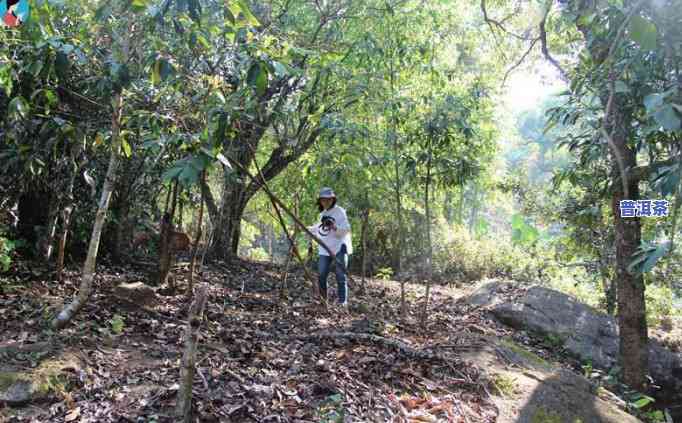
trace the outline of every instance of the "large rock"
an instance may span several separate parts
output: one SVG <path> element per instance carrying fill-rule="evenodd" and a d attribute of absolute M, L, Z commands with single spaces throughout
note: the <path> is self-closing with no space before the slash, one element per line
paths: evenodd
<path fill-rule="evenodd" d="M 596 310 L 563 293 L 542 287 L 535 286 L 528 289 L 526 293 L 515 300 L 498 302 L 488 298 L 487 303 L 492 304 L 490 308 L 494 316 L 504 323 L 512 327 L 557 337 L 561 339 L 566 350 L 583 360 L 590 360 L 595 367 L 607 369 L 617 364 L 619 348 L 618 328 L 615 319 Z M 674 353 L 661 346 L 657 341 L 652 339 L 650 343 L 649 357 L 650 373 L 656 381 L 678 392 L 682 392 L 682 353 Z M 488 287 L 486 292 L 490 292 L 492 288 Z M 499 287 L 493 291 L 500 291 Z"/>
<path fill-rule="evenodd" d="M 153 305 L 156 301 L 157 297 L 153 288 L 141 282 L 137 282 L 133 283 L 124 283 L 117 286 L 114 290 L 114 295 L 129 302 L 142 306 Z"/>

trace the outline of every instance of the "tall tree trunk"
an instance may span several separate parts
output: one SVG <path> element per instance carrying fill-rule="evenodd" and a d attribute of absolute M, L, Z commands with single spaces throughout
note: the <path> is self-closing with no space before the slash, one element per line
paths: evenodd
<path fill-rule="evenodd" d="M 118 165 L 121 142 L 120 136 L 121 128 L 120 129 L 123 106 L 123 95 L 119 91 L 114 100 L 114 109 L 112 115 L 112 146 L 110 158 L 99 204 L 94 223 L 78 294 L 75 299 L 62 310 L 51 323 L 54 328 L 63 328 L 83 306 L 91 294 L 100 240 L 107 213 L 112 192 L 115 186 L 116 170 Z"/>
<path fill-rule="evenodd" d="M 471 200 L 472 205 L 469 223 L 469 233 L 472 234 L 474 233 L 474 228 L 478 216 L 479 208 L 479 195 L 478 190 L 475 185 L 473 188 L 472 202 Z"/>
<path fill-rule="evenodd" d="M 426 221 L 427 243 L 425 266 L 426 274 L 426 285 L 425 300 L 422 315 L 422 325 L 425 325 L 428 315 L 428 311 L 432 273 L 432 255 L 433 257 L 431 230 L 431 213 L 429 193 L 430 193 L 431 177 L 432 152 L 431 145 L 431 140 L 429 137 L 428 144 L 428 150 L 427 171 L 425 185 L 425 205 Z"/>
<path fill-rule="evenodd" d="M 106 231 L 114 236 L 108 246 L 111 250 L 111 256 L 114 262 L 118 263 L 122 263 L 122 257 L 125 246 L 130 240 L 130 236 L 126 234 L 132 232 L 130 229 L 131 225 L 129 221 L 130 201 L 129 191 L 134 179 L 132 174 L 133 170 L 129 161 L 126 161 L 121 167 L 119 189 L 113 199 L 112 204 L 112 213 L 117 219 L 110 231 Z"/>
<path fill-rule="evenodd" d="M 445 194 L 444 205 L 444 216 L 446 220 L 449 224 L 453 223 L 454 214 L 453 199 L 453 193 L 451 189 L 447 189 Z"/>
<path fill-rule="evenodd" d="M 457 223 L 461 225 L 463 224 L 463 211 L 465 196 L 465 185 L 463 184 L 459 187 L 460 189 L 459 195 L 460 193 L 460 195 L 457 214 Z"/>
<path fill-rule="evenodd" d="M 241 220 L 250 196 L 247 196 L 246 185 L 239 183 L 230 183 L 226 182 L 223 192 L 223 206 L 220 215 L 220 220 L 216 226 L 215 233 L 211 248 L 211 256 L 224 260 L 228 260 L 237 256 L 238 252 L 239 241 L 241 233 Z"/>
<path fill-rule="evenodd" d="M 175 179 L 170 210 L 169 212 L 166 206 L 166 212 L 162 220 L 159 253 L 158 278 L 157 283 L 160 286 L 167 282 L 172 262 L 172 257 L 174 253 L 172 246 L 172 239 L 171 235 L 173 231 L 173 220 L 176 206 L 178 191 L 179 180 Z M 169 288 L 173 291 L 175 287 L 173 282 L 171 282 Z"/>
<path fill-rule="evenodd" d="M 628 169 L 636 166 L 636 150 L 627 145 L 632 133 L 632 122 L 622 94 L 615 93 L 616 72 L 612 68 L 608 75 L 610 88 L 603 90 L 600 96 L 602 105 L 605 111 L 603 136 L 607 139 L 611 155 L 612 210 L 615 226 L 615 239 L 616 263 L 614 283 L 617 289 L 618 319 L 620 338 L 620 357 L 623 370 L 623 381 L 635 389 L 643 390 L 648 370 L 648 336 L 643 275 L 630 273 L 627 268 L 641 241 L 641 227 L 639 218 L 621 218 L 620 213 L 620 200 L 639 200 L 638 179 L 626 177 Z M 577 28 L 589 42 L 588 50 L 595 63 L 602 63 L 610 53 L 613 39 L 593 33 L 591 28 L 576 21 Z M 578 6 L 586 12 L 594 8 L 595 3 L 591 1 L 584 1 Z M 632 2 L 626 1 L 626 6 L 633 6 Z"/>
<path fill-rule="evenodd" d="M 369 206 L 367 206 L 367 209 L 362 212 L 361 240 L 362 255 L 361 258 L 362 291 L 364 292 L 366 288 L 367 259 L 367 231 L 369 223 Z"/>
<path fill-rule="evenodd" d="M 124 203 L 119 203 L 116 212 L 116 216 L 118 219 L 113 229 L 113 242 L 111 245 L 111 257 L 115 263 L 123 263 L 125 246 L 130 242 L 131 236 L 131 223 L 129 218 L 130 210 L 130 204 L 126 199 Z"/>
<path fill-rule="evenodd" d="M 606 117 L 605 129 L 611 136 L 612 163 L 611 168 L 612 187 L 614 191 L 612 197 L 612 209 L 615 225 L 616 269 L 616 279 L 619 329 L 620 333 L 620 355 L 623 368 L 623 380 L 634 389 L 643 389 L 648 371 L 648 332 L 646 319 L 645 286 L 642 274 L 631 274 L 627 268 L 641 242 L 641 226 L 639 218 L 621 218 L 620 213 L 620 200 L 639 200 L 638 179 L 627 179 L 627 196 L 624 190 L 618 157 L 620 157 L 625 169 L 634 168 L 636 164 L 636 151 L 627 145 L 631 124 L 629 117 L 624 110 L 622 99 L 613 97 L 610 116 Z"/>

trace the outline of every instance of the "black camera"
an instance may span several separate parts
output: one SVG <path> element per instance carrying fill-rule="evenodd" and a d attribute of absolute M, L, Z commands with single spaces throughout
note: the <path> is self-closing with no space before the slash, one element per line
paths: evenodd
<path fill-rule="evenodd" d="M 326 215 L 322 216 L 321 221 L 319 232 L 321 235 L 325 236 L 330 232 L 334 225 L 335 221 L 335 219 L 331 216 Z"/>

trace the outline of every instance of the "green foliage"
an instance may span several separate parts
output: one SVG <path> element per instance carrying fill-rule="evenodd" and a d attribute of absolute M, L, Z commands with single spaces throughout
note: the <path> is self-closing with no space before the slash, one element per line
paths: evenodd
<path fill-rule="evenodd" d="M 124 326 L 124 321 L 122 316 L 116 314 L 109 320 L 110 326 L 111 324 L 111 329 L 114 334 L 118 334 L 122 333 Z"/>
<path fill-rule="evenodd" d="M 540 406 L 533 415 L 531 419 L 531 423 L 562 423 L 562 419 L 560 415 L 554 411 L 548 410 Z"/>
<path fill-rule="evenodd" d="M 375 275 L 375 278 L 383 280 L 390 280 L 393 275 L 393 271 L 390 267 L 386 267 L 384 268 L 380 268 Z"/>
<path fill-rule="evenodd" d="M 628 266 L 628 271 L 632 272 L 643 273 L 651 271 L 656 263 L 666 254 L 670 251 L 670 241 L 656 245 L 645 243 L 641 245 L 633 256 L 633 259 Z"/>
<path fill-rule="evenodd" d="M 491 238 L 474 239 L 468 231 L 461 227 L 456 227 L 446 234 L 445 238 L 437 242 L 438 247 L 434 252 L 434 265 L 437 272 L 448 278 L 469 282 L 494 277 L 504 277 L 526 281 L 538 281 L 541 267 L 544 261 L 539 255 L 533 256 L 528 248 L 512 245 L 512 242 Z"/>
<path fill-rule="evenodd" d="M 531 245 L 536 242 L 540 234 L 536 228 L 526 222 L 522 215 L 518 214 L 512 215 L 512 242 L 517 245 L 522 246 L 527 245 Z"/>
<path fill-rule="evenodd" d="M 516 378 L 506 374 L 498 373 L 494 373 L 491 377 L 490 381 L 495 391 L 501 396 L 509 398 L 514 396 L 518 391 L 517 383 Z"/>
<path fill-rule="evenodd" d="M 649 283 L 645 292 L 646 310 L 647 323 L 651 326 L 656 326 L 661 323 L 661 321 L 670 316 L 682 316 L 682 310 L 673 306 L 673 301 L 674 293 L 670 286 L 666 284 L 656 283 Z"/>
<path fill-rule="evenodd" d="M 654 50 L 657 46 L 657 29 L 655 24 L 642 16 L 637 15 L 632 18 L 629 23 L 629 33 L 632 40 L 639 44 L 642 49 L 647 50 Z"/>
<path fill-rule="evenodd" d="M 0 271 L 7 272 L 10 268 L 12 261 L 12 254 L 17 246 L 17 242 L 4 237 L 0 233 Z"/>
<path fill-rule="evenodd" d="M 255 248 L 248 248 L 244 254 L 245 258 L 256 261 L 266 261 L 270 259 L 270 255 L 261 247 L 257 247 Z"/>

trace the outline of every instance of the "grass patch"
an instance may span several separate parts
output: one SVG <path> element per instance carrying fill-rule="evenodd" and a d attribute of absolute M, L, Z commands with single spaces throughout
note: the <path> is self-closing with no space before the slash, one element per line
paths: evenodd
<path fill-rule="evenodd" d="M 549 368 L 551 367 L 550 363 L 533 353 L 520 346 L 513 341 L 507 338 L 500 341 L 502 345 L 533 364 L 545 368 Z"/>
<path fill-rule="evenodd" d="M 490 380 L 491 384 L 494 389 L 500 396 L 507 397 L 511 397 L 515 396 L 518 392 L 518 386 L 517 388 L 516 378 L 513 377 L 507 374 L 495 373 L 491 375 Z"/>
<path fill-rule="evenodd" d="M 536 413 L 532 416 L 531 423 L 563 423 L 560 415 L 554 412 L 546 410 L 546 409 L 541 407 L 537 409 Z"/>
<path fill-rule="evenodd" d="M 68 392 L 70 388 L 68 378 L 64 371 L 65 368 L 73 366 L 69 362 L 61 360 L 46 360 L 37 368 L 31 371 L 23 372 L 0 372 L 0 390 L 4 390 L 17 383 L 27 383 L 31 385 L 27 389 L 33 398 L 42 398 L 51 394 L 62 396 Z"/>

